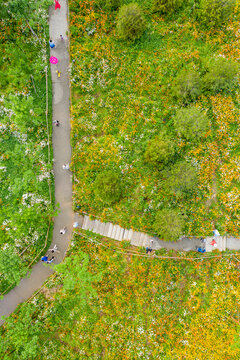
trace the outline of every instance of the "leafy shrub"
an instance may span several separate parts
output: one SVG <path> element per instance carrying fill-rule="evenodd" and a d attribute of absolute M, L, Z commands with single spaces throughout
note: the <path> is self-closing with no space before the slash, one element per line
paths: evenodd
<path fill-rule="evenodd" d="M 175 81 L 173 92 L 174 96 L 179 100 L 184 103 L 188 103 L 193 101 L 200 95 L 201 91 L 201 85 L 200 78 L 197 72 L 195 71 L 189 71 L 183 70 L 177 77 Z"/>
<path fill-rule="evenodd" d="M 214 93 L 224 90 L 230 89 L 233 85 L 237 77 L 239 68 L 238 64 L 232 61 L 223 58 L 219 58 L 215 61 L 210 63 L 208 67 L 208 71 L 205 75 L 203 79 L 203 85 L 205 90 Z"/>
<path fill-rule="evenodd" d="M 158 211 L 153 226 L 154 230 L 158 235 L 161 238 L 166 241 L 176 241 L 182 234 L 184 224 L 184 220 L 183 216 L 179 215 L 178 211 L 174 210 L 167 209 L 163 209 L 163 210 Z"/>
<path fill-rule="evenodd" d="M 142 11 L 138 4 L 132 3 L 131 4 L 122 6 L 119 11 L 117 21 L 117 31 L 120 37 L 120 38 L 125 39 L 136 40 L 134 39 L 140 38 L 145 29 L 146 25 L 145 19 L 142 13 Z"/>
<path fill-rule="evenodd" d="M 206 27 L 210 28 L 214 27 L 218 27 L 227 21 L 233 11 L 235 4 L 235 0 L 201 0 L 199 9 L 198 10 L 197 16 L 201 24 Z"/>
<path fill-rule="evenodd" d="M 154 12 L 167 13 L 171 12 L 177 9 L 183 4 L 183 0 L 153 0 L 152 5 L 152 9 Z"/>
<path fill-rule="evenodd" d="M 166 171 L 165 172 L 165 187 L 173 194 L 178 198 L 185 196 L 190 193 L 191 193 L 193 189 L 197 186 L 197 172 L 194 166 L 188 162 L 182 161 L 173 166 L 170 170 Z"/>
<path fill-rule="evenodd" d="M 181 137 L 183 137 L 188 140 L 193 139 L 199 138 L 206 131 L 208 124 L 208 117 L 200 110 L 193 106 L 186 108 L 182 108 L 178 110 L 177 110 L 176 114 L 174 118 L 174 125 L 177 132 Z"/>
<path fill-rule="evenodd" d="M 144 157 L 145 162 L 149 163 L 156 167 L 161 168 L 166 164 L 173 155 L 174 153 L 174 146 L 173 142 L 163 133 L 160 133 L 158 136 L 152 139 L 148 142 Z"/>
<path fill-rule="evenodd" d="M 121 0 L 95 0 L 95 5 L 100 8 L 102 9 L 113 10 L 117 10 L 121 5 Z"/>
<path fill-rule="evenodd" d="M 119 175 L 110 171 L 105 171 L 97 175 L 95 182 L 94 183 L 95 188 L 94 190 L 96 197 L 106 204 L 111 204 L 118 201 L 119 200 L 121 196 L 121 191 L 120 180 Z"/>

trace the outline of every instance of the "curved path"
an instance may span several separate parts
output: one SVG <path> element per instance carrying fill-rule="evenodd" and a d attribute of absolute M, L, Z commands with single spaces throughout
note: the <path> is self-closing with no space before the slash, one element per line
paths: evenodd
<path fill-rule="evenodd" d="M 71 161 L 70 128 L 70 86 L 68 73 L 69 63 L 68 43 L 67 39 L 68 25 L 68 5 L 67 0 L 61 0 L 61 9 L 56 11 L 52 5 L 49 10 L 49 16 L 50 36 L 57 47 L 51 50 L 51 55 L 56 56 L 59 60 L 59 64 L 51 66 L 53 98 L 53 120 L 59 120 L 61 127 L 54 127 L 52 141 L 53 145 L 54 163 L 53 167 L 55 182 L 55 203 L 60 203 L 60 213 L 54 220 L 53 241 L 52 245 L 56 244 L 60 252 L 56 255 L 55 263 L 60 263 L 63 259 L 71 239 L 74 216 L 72 209 L 72 176 L 69 170 L 62 170 L 62 165 Z M 175 243 L 169 242 L 164 242 L 156 238 L 143 233 L 121 228 L 120 226 L 107 223 L 102 223 L 97 220 L 92 220 L 87 216 L 79 216 L 76 213 L 75 220 L 79 222 L 79 227 L 120 241 L 126 239 L 130 240 L 133 245 L 138 246 L 150 246 L 155 249 L 163 248 L 187 251 L 195 249 L 199 245 L 199 239 L 195 238 L 189 239 L 185 238 L 180 241 Z M 0 316 L 7 316 L 14 311 L 19 304 L 25 301 L 38 289 L 39 289 L 47 278 L 53 271 L 50 267 L 45 265 L 40 261 L 33 267 L 30 277 L 22 279 L 19 285 L 9 292 L 0 302 Z M 227 238 L 227 248 L 234 250 L 240 250 L 240 239 L 232 238 Z M 59 232 L 63 226 L 67 226 L 67 233 L 61 236 Z M 61 78 L 57 77 L 56 70 L 61 71 Z M 60 40 L 60 34 L 64 36 L 64 40 Z M 0 325 L 5 321 L 0 320 Z"/>
<path fill-rule="evenodd" d="M 52 245 L 56 244 L 60 253 L 56 253 L 56 259 L 55 263 L 61 262 L 67 249 L 71 238 L 74 215 L 72 211 L 72 177 L 70 171 L 61 169 L 64 163 L 70 163 L 71 159 L 70 130 L 70 88 L 68 72 L 69 62 L 68 43 L 66 34 L 68 30 L 68 7 L 67 0 L 61 0 L 61 10 L 54 11 L 54 6 L 49 7 L 49 16 L 50 36 L 57 47 L 51 50 L 51 55 L 56 56 L 59 60 L 59 65 L 51 65 L 53 100 L 53 119 L 58 119 L 60 122 L 60 127 L 54 127 L 52 140 L 53 148 L 54 163 L 53 167 L 55 183 L 55 203 L 59 203 L 60 207 L 60 213 L 54 220 L 53 241 Z M 19 285 L 9 292 L 0 302 L 0 316 L 7 316 L 14 311 L 19 304 L 27 300 L 44 282 L 53 271 L 51 268 L 40 261 L 32 269 L 30 277 L 22 279 Z M 63 226 L 67 226 L 67 231 L 65 235 L 60 235 L 59 231 Z M 56 68 L 61 72 L 61 77 L 57 79 Z M 64 38 L 63 42 L 60 38 L 60 33 Z M 0 320 L 0 325 L 5 321 Z"/>

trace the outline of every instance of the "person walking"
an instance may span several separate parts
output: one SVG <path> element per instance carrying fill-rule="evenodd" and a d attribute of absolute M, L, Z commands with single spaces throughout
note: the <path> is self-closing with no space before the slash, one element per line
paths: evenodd
<path fill-rule="evenodd" d="M 64 40 L 62 35 L 60 35 L 60 39 L 63 41 Z"/>
<path fill-rule="evenodd" d="M 51 39 L 49 41 L 50 48 L 54 48 L 55 46 L 55 45 Z"/>
<path fill-rule="evenodd" d="M 146 250 L 146 254 L 151 254 L 152 250 L 151 248 L 147 247 Z"/>
<path fill-rule="evenodd" d="M 62 235 L 66 233 L 67 229 L 66 225 L 64 228 L 60 230 L 60 234 Z"/>
<path fill-rule="evenodd" d="M 54 124 L 55 124 L 58 128 L 60 124 L 58 120 L 54 120 L 53 123 Z"/>
<path fill-rule="evenodd" d="M 43 256 L 41 259 L 41 261 L 46 262 L 48 261 L 48 256 Z"/>
<path fill-rule="evenodd" d="M 70 166 L 68 162 L 67 164 L 63 164 L 62 166 L 63 170 L 69 170 L 70 168 Z"/>
<path fill-rule="evenodd" d="M 53 253 L 57 252 L 60 253 L 60 252 L 57 248 L 56 243 L 52 249 L 49 249 L 49 251 L 51 251 Z"/>
<path fill-rule="evenodd" d="M 53 261 L 55 257 L 53 255 L 51 259 L 47 261 L 47 264 L 51 264 Z"/>
<path fill-rule="evenodd" d="M 61 72 L 58 70 L 56 70 L 57 76 L 59 79 L 61 75 Z"/>

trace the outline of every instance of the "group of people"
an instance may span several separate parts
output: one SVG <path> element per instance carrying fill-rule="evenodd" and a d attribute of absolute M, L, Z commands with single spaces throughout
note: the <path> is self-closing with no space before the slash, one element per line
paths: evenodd
<path fill-rule="evenodd" d="M 53 261 L 55 257 L 56 256 L 52 256 L 50 260 L 49 257 L 49 255 L 45 255 L 47 256 L 43 256 L 41 259 L 42 261 L 48 264 L 51 264 Z M 52 254 L 56 252 L 59 252 L 57 248 L 56 243 L 53 248 L 48 250 L 48 251 L 52 253 Z"/>
<path fill-rule="evenodd" d="M 52 256 L 50 259 L 48 254 L 44 256 L 40 259 L 47 264 L 51 264 L 55 258 L 55 256 Z M 60 251 L 58 249 L 56 243 L 53 248 L 48 250 L 48 252 L 51 252 L 52 254 L 56 253 L 60 253 Z M 60 230 L 60 235 L 64 235 L 67 231 L 67 227 L 65 226 L 61 229 Z"/>

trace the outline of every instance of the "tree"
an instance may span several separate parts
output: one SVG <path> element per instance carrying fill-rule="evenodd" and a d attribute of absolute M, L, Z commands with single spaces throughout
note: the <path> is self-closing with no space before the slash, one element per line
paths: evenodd
<path fill-rule="evenodd" d="M 121 0 L 95 0 L 95 5 L 101 9 L 113 10 L 117 10 L 121 5 Z"/>
<path fill-rule="evenodd" d="M 199 8 L 197 12 L 197 17 L 202 25 L 209 28 L 215 28 L 220 26 L 228 20 L 232 13 L 235 6 L 236 2 L 235 0 L 201 0 Z"/>
<path fill-rule="evenodd" d="M 168 163 L 168 162 L 174 154 L 175 153 L 174 144 L 167 136 L 165 133 L 160 133 L 159 135 L 149 141 L 145 152 L 144 157 L 145 162 L 149 163 L 156 167 L 161 168 Z"/>
<path fill-rule="evenodd" d="M 94 190 L 95 196 L 105 204 L 111 205 L 111 204 L 116 202 L 120 199 L 122 191 L 121 192 L 120 178 L 118 174 L 114 173 L 111 171 L 105 171 L 103 172 L 98 174 L 94 183 Z"/>
<path fill-rule="evenodd" d="M 125 40 L 129 39 L 130 40 L 135 40 L 141 37 L 146 27 L 146 24 L 145 19 L 142 13 L 142 11 L 139 5 L 134 3 L 130 3 L 132 4 L 122 6 L 119 11 L 117 19 L 117 30 L 119 37 Z"/>
<path fill-rule="evenodd" d="M 198 140 L 203 134 L 207 129 L 208 125 L 208 118 L 206 114 L 205 114 L 200 110 L 193 106 L 190 106 L 192 107 L 178 109 L 175 116 L 174 117 L 174 125 L 177 132 L 180 137 L 183 137 L 188 140 Z"/>
<path fill-rule="evenodd" d="M 219 58 L 214 61 L 211 61 L 208 66 L 208 70 L 203 79 L 203 85 L 205 90 L 210 92 L 214 94 L 222 90 L 227 90 L 232 88 L 236 82 L 238 76 L 239 68 L 238 64 L 233 61 L 222 58 Z"/>
<path fill-rule="evenodd" d="M 166 170 L 163 175 L 165 178 L 165 186 L 170 192 L 178 198 L 188 196 L 197 185 L 197 172 L 195 167 L 191 163 L 184 161 L 182 161 L 175 164 L 170 170 Z"/>
<path fill-rule="evenodd" d="M 183 0 L 153 0 L 152 4 L 152 8 L 153 12 L 168 13 L 175 11 L 177 9 L 182 6 L 183 2 Z"/>
<path fill-rule="evenodd" d="M 10 316 L 6 322 L 6 329 L 4 332 L 4 341 L 1 342 L 0 347 L 1 354 L 5 354 L 3 358 L 7 360 L 13 359 L 24 360 L 35 359 L 39 352 L 39 337 L 44 333 L 41 322 L 37 321 L 34 315 L 36 309 L 35 305 L 25 303 L 21 308 L 16 322 L 16 319 Z"/>
<path fill-rule="evenodd" d="M 25 274 L 26 276 L 27 269 L 22 267 L 22 262 L 20 256 L 15 253 L 14 248 L 13 246 L 9 246 L 4 250 L 0 251 L 0 273 L 3 274 L 4 280 L 5 280 L 11 285 L 15 283 L 17 283 L 18 284 L 21 279 Z"/>
<path fill-rule="evenodd" d="M 184 71 L 180 72 L 175 81 L 173 92 L 174 96 L 180 101 L 185 104 L 189 103 L 197 99 L 197 98 L 201 93 L 201 84 L 199 75 L 196 71 L 192 71 L 182 70 Z"/>
<path fill-rule="evenodd" d="M 182 215 L 179 215 L 178 211 L 174 210 L 167 209 L 163 209 L 163 210 L 158 211 L 153 226 L 154 230 L 158 234 L 160 238 L 166 241 L 176 241 L 182 234 L 184 224 L 184 220 Z"/>

